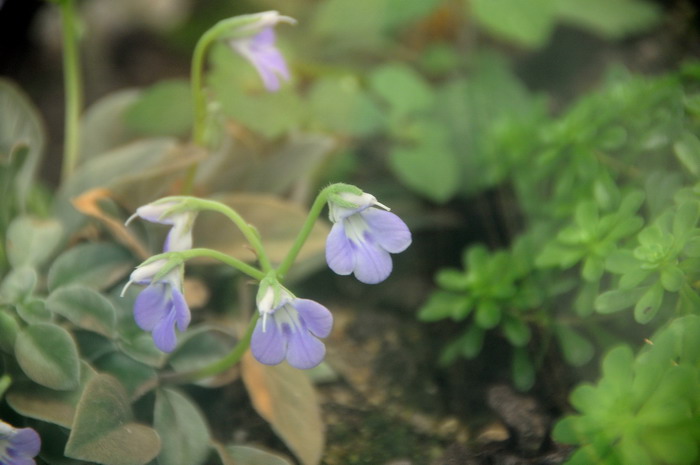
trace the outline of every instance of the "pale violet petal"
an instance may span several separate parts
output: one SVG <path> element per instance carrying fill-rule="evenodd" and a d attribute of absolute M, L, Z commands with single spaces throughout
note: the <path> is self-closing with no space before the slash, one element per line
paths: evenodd
<path fill-rule="evenodd" d="M 252 336 L 250 345 L 253 356 L 261 363 L 268 365 L 276 365 L 282 362 L 285 357 L 287 346 L 286 336 L 281 333 L 274 321 L 274 315 L 271 315 L 267 323 L 265 331 L 262 330 L 262 319 L 258 320 Z"/>
<path fill-rule="evenodd" d="M 391 253 L 398 253 L 404 251 L 411 244 L 412 240 L 411 234 L 405 223 L 395 214 L 375 208 L 371 208 L 360 213 L 369 227 L 373 237 L 382 248 Z"/>
<path fill-rule="evenodd" d="M 276 35 L 273 26 L 268 26 L 263 28 L 255 35 L 249 39 L 251 43 L 251 48 L 274 47 L 276 39 Z"/>
<path fill-rule="evenodd" d="M 181 225 L 177 224 L 171 228 L 166 238 L 163 249 L 164 252 L 179 251 L 183 251 L 191 249 L 193 244 L 191 225 Z"/>
<path fill-rule="evenodd" d="M 171 309 L 167 316 L 158 322 L 152 332 L 154 343 L 162 352 L 172 352 L 176 346 L 177 341 L 175 333 L 175 313 L 173 309 Z"/>
<path fill-rule="evenodd" d="M 317 366 L 323 359 L 325 355 L 325 345 L 308 331 L 300 329 L 289 334 L 289 339 L 287 351 L 287 360 L 290 365 L 299 369 L 308 369 Z"/>
<path fill-rule="evenodd" d="M 36 461 L 32 458 L 28 457 L 13 457 L 11 462 L 8 462 L 8 465 L 36 465 Z"/>
<path fill-rule="evenodd" d="M 183 295 L 178 288 L 172 288 L 172 305 L 175 316 L 175 321 L 179 330 L 184 332 L 187 328 L 191 320 L 191 312 Z"/>
<path fill-rule="evenodd" d="M 354 271 L 356 265 L 355 252 L 356 246 L 347 238 L 342 221 L 334 224 L 326 240 L 326 259 L 329 266 L 334 272 L 340 275 L 348 275 Z"/>
<path fill-rule="evenodd" d="M 384 280 L 391 274 L 392 268 L 392 261 L 389 253 L 380 247 L 374 241 L 369 235 L 366 235 L 365 240 L 358 244 L 355 258 L 356 264 L 354 271 L 355 277 L 360 281 L 366 284 L 375 284 Z"/>
<path fill-rule="evenodd" d="M 141 218 L 151 222 L 163 224 L 173 224 L 175 220 L 174 216 L 169 216 L 162 219 L 162 215 L 169 209 L 176 205 L 176 202 L 163 202 L 165 203 L 153 204 L 148 204 L 141 207 L 137 208 L 136 213 Z"/>
<path fill-rule="evenodd" d="M 134 307 L 134 318 L 138 326 L 142 329 L 148 331 L 152 331 L 160 321 L 166 317 L 170 309 L 170 299 L 168 286 L 164 283 L 158 283 L 149 286 L 142 290 L 135 300 Z"/>
<path fill-rule="evenodd" d="M 327 337 L 331 331 L 333 323 L 333 318 L 331 312 L 324 306 L 312 300 L 306 299 L 297 299 L 291 304 L 295 307 L 304 326 L 316 336 L 322 338 Z"/>
<path fill-rule="evenodd" d="M 41 441 L 37 432 L 30 428 L 21 428 L 16 431 L 11 440 L 12 444 L 12 447 L 19 451 L 26 456 L 33 457 L 39 453 L 41 445 Z"/>

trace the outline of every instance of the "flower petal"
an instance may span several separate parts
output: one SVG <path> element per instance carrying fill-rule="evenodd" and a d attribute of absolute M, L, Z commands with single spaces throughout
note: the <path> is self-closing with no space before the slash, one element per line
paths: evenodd
<path fill-rule="evenodd" d="M 355 246 L 346 236 L 343 223 L 339 222 L 334 224 L 327 238 L 326 245 L 326 259 L 329 266 L 334 272 L 340 275 L 349 275 L 355 268 L 355 252 L 356 254 Z"/>
<path fill-rule="evenodd" d="M 296 331 L 290 332 L 287 353 L 287 360 L 290 365 L 299 369 L 307 369 L 312 368 L 319 364 L 323 359 L 325 355 L 325 345 L 308 331 L 299 328 Z"/>
<path fill-rule="evenodd" d="M 36 465 L 36 461 L 32 458 L 26 457 L 14 457 L 11 462 L 8 463 L 8 465 Z"/>
<path fill-rule="evenodd" d="M 148 331 L 152 331 L 160 321 L 166 317 L 170 308 L 170 299 L 168 285 L 164 283 L 156 283 L 149 286 L 142 290 L 135 300 L 134 307 L 134 318 L 138 326 L 142 329 Z"/>
<path fill-rule="evenodd" d="M 164 252 L 177 251 L 183 251 L 191 249 L 193 240 L 192 235 L 191 224 L 180 224 L 176 223 L 170 230 L 166 238 L 163 249 Z"/>
<path fill-rule="evenodd" d="M 41 441 L 37 432 L 30 428 L 23 428 L 17 430 L 11 440 L 12 446 L 15 450 L 21 451 L 22 454 L 30 457 L 34 457 L 39 453 L 41 445 Z"/>
<path fill-rule="evenodd" d="M 153 330 L 153 339 L 156 346 L 159 349 L 164 352 L 171 352 L 175 349 L 177 342 L 175 331 L 175 312 L 173 308 L 167 315 L 167 316 L 159 321 Z"/>
<path fill-rule="evenodd" d="M 330 334 L 333 323 L 333 318 L 331 312 L 324 306 L 312 300 L 306 299 L 296 299 L 292 304 L 296 309 L 303 324 L 307 329 L 317 337 L 324 338 Z"/>
<path fill-rule="evenodd" d="M 360 281 L 367 284 L 375 284 L 384 280 L 391 274 L 392 268 L 392 261 L 389 253 L 379 246 L 374 240 L 370 233 L 365 233 L 365 240 L 359 243 L 355 255 L 356 265 L 354 271 L 356 278 Z"/>
<path fill-rule="evenodd" d="M 191 313 L 183 294 L 176 288 L 172 288 L 172 303 L 175 321 L 179 330 L 184 332 L 187 328 L 191 320 Z"/>
<path fill-rule="evenodd" d="M 137 208 L 136 213 L 139 217 L 153 223 L 168 224 L 174 224 L 175 219 L 175 215 L 163 217 L 162 216 L 166 211 L 176 205 L 178 203 L 174 202 L 167 202 L 156 204 L 148 204 Z"/>
<path fill-rule="evenodd" d="M 278 328 L 274 320 L 273 314 L 269 318 L 273 321 L 268 321 L 264 333 L 262 329 L 262 319 L 258 320 L 252 336 L 250 345 L 253 356 L 261 363 L 268 365 L 276 365 L 284 360 L 286 352 L 286 337 Z"/>
<path fill-rule="evenodd" d="M 372 233 L 372 235 L 379 245 L 388 252 L 393 253 L 398 253 L 404 251 L 412 242 L 411 234 L 406 224 L 395 214 L 375 208 L 370 208 L 361 213 Z"/>

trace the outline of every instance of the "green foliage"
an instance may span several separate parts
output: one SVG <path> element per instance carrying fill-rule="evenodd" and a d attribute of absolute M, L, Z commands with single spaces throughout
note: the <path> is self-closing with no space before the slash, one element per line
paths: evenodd
<path fill-rule="evenodd" d="M 590 336 L 603 342 L 608 331 L 620 332 L 626 314 L 632 314 L 637 323 L 658 326 L 671 316 L 698 312 L 700 301 L 695 284 L 698 278 L 700 200 L 694 161 L 698 122 L 683 106 L 692 85 L 675 75 L 646 80 L 619 73 L 611 74 L 606 87 L 578 101 L 563 115 L 533 129 L 529 123 L 512 121 L 495 129 L 486 146 L 488 155 L 483 161 L 501 170 L 498 179 L 511 185 L 526 228 L 507 249 L 488 252 L 482 245 L 470 246 L 465 252 L 464 271 L 442 270 L 436 276 L 437 289 L 418 314 L 424 322 L 450 318 L 459 322 L 473 314 L 461 335 L 445 347 L 442 362 L 449 363 L 460 355 L 469 358 L 478 355 L 486 331 L 496 329 L 514 347 L 513 371 L 517 386 L 528 386 L 522 349 L 528 348 L 536 361 L 543 347 L 531 343 L 520 328 L 555 337 L 564 359 L 573 366 L 580 366 L 592 360 L 597 349 Z M 604 320 L 591 319 L 593 312 L 601 315 Z"/>
<path fill-rule="evenodd" d="M 648 30 L 659 23 L 660 13 L 658 6 L 645 0 L 588 0 L 584 2 L 577 0 L 540 0 L 525 2 L 517 0 L 466 0 L 469 11 L 483 28 L 495 36 L 528 48 L 540 48 L 547 43 L 554 28 L 558 22 L 567 23 L 609 39 L 618 39 Z"/>
<path fill-rule="evenodd" d="M 620 346 L 613 349 L 603 358 L 601 379 L 595 384 L 582 384 L 572 392 L 570 400 L 577 413 L 561 420 L 554 429 L 554 438 L 559 441 L 580 446 L 566 464 L 585 464 L 590 463 L 627 465 L 665 463 L 676 465 L 696 463 L 700 438 L 700 394 L 697 389 L 700 374 L 697 335 L 700 330 L 700 317 L 693 315 L 676 319 L 656 333 L 635 358 L 628 346 Z"/>
<path fill-rule="evenodd" d="M 192 124 L 192 100 L 190 86 L 186 81 L 163 81 L 156 84 L 142 94 L 138 100 L 129 106 L 124 115 L 126 127 L 139 134 L 156 136 L 161 135 L 168 135 L 177 136 L 187 134 Z"/>

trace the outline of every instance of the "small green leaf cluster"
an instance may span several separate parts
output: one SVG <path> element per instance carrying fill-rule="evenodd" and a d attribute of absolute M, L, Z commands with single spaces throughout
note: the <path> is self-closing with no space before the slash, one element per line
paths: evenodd
<path fill-rule="evenodd" d="M 580 446 L 566 464 L 641 465 L 663 463 L 673 465 L 697 464 L 700 440 L 700 392 L 697 388 L 700 378 L 700 316 L 690 315 L 676 319 L 655 334 L 636 357 L 628 346 L 619 346 L 609 351 L 603 360 L 601 378 L 594 384 L 583 383 L 572 392 L 569 400 L 578 413 L 567 416 L 556 425 L 553 433 L 556 440 Z"/>
<path fill-rule="evenodd" d="M 475 245 L 464 252 L 464 270 L 444 269 L 437 274 L 436 280 L 440 290 L 435 292 L 420 310 L 419 319 L 428 322 L 447 318 L 460 322 L 472 316 L 467 330 L 445 348 L 441 360 L 441 364 L 448 364 L 460 356 L 470 359 L 475 358 L 481 351 L 485 333 L 490 330 L 498 330 L 513 346 L 513 367 L 514 378 L 520 387 L 527 389 L 535 379 L 532 364 L 525 349 L 531 338 L 531 330 L 528 320 L 532 319 L 534 311 L 541 305 L 543 297 L 536 282 L 532 278 L 531 260 L 526 256 L 529 252 L 527 241 L 522 240 L 509 251 L 501 250 L 491 253 L 483 245 Z"/>
<path fill-rule="evenodd" d="M 641 230 L 634 241 L 627 247 L 616 250 L 608 256 L 605 265 L 606 270 L 619 277 L 614 288 L 598 296 L 595 302 L 595 308 L 600 313 L 612 313 L 634 306 L 634 317 L 638 323 L 648 323 L 663 306 L 675 308 L 682 313 L 695 311 L 700 303 L 694 284 L 697 279 L 700 253 L 696 245 L 700 239 L 700 230 L 697 225 L 700 214 L 700 199 L 689 190 L 682 190 L 677 193 L 675 203 L 661 213 L 655 221 Z"/>

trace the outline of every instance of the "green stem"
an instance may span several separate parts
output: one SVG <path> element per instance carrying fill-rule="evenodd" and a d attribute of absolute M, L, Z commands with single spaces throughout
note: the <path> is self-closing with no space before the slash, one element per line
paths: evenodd
<path fill-rule="evenodd" d="M 329 186 L 321 191 L 316 198 L 312 206 L 302 227 L 289 251 L 277 270 L 277 274 L 281 280 L 286 274 L 294 263 L 301 249 L 305 243 L 315 224 L 327 201 L 329 192 L 335 186 Z"/>
<path fill-rule="evenodd" d="M 62 171 L 62 180 L 67 179 L 75 169 L 79 154 L 79 121 L 83 98 L 80 61 L 78 47 L 76 17 L 74 0 L 61 0 L 60 7 L 62 21 L 64 89 L 66 103 L 65 107 L 64 136 L 64 149 Z"/>
<path fill-rule="evenodd" d="M 171 257 L 176 256 L 180 258 L 184 261 L 199 257 L 206 257 L 215 259 L 224 263 L 259 281 L 265 277 L 265 273 L 250 265 L 242 261 L 224 253 L 212 249 L 204 248 L 194 248 L 183 251 L 167 252 L 150 257 L 150 262 L 156 261 L 160 259 L 168 259 Z"/>
<path fill-rule="evenodd" d="M 209 210 L 218 212 L 226 216 L 237 226 L 244 236 L 255 252 L 265 275 L 273 270 L 271 263 L 264 249 L 258 233 L 253 226 L 247 223 L 236 211 L 222 203 L 216 201 L 186 196 L 174 196 L 161 199 L 163 201 L 172 200 L 184 202 L 193 210 Z"/>
<path fill-rule="evenodd" d="M 207 142 L 207 96 L 205 91 L 204 74 L 207 62 L 207 55 L 212 44 L 220 38 L 224 32 L 230 30 L 237 19 L 231 18 L 220 21 L 202 35 L 195 46 L 191 66 L 191 86 L 193 110 L 193 128 L 192 139 L 194 144 L 206 148 Z M 183 185 L 182 193 L 186 195 L 192 192 L 198 166 L 194 164 L 188 170 Z"/>
<path fill-rule="evenodd" d="M 244 335 L 238 342 L 231 352 L 221 359 L 202 368 L 193 371 L 181 373 L 167 374 L 161 377 L 161 381 L 168 383 L 174 384 L 190 382 L 207 378 L 221 373 L 238 363 L 249 347 L 253 332 L 255 328 L 259 316 L 257 312 L 253 315 Z"/>

